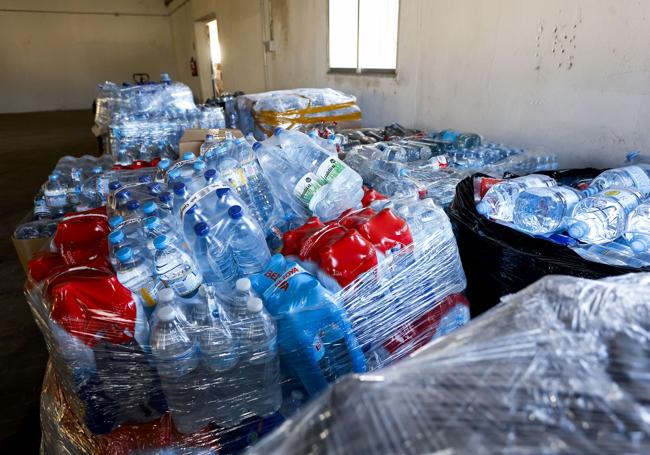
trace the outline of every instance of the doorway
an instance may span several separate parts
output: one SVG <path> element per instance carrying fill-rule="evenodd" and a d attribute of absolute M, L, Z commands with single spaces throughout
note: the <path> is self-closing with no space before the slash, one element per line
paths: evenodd
<path fill-rule="evenodd" d="M 195 22 L 196 51 L 197 55 L 197 68 L 200 81 L 202 101 L 219 96 L 223 91 L 223 85 L 221 69 L 221 49 L 218 34 L 218 27 L 216 18 L 213 16 Z"/>

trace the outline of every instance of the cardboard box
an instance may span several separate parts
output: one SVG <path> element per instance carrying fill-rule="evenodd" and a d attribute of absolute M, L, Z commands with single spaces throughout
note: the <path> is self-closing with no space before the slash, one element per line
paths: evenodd
<path fill-rule="evenodd" d="M 21 240 L 17 239 L 12 234 L 12 242 L 22 266 L 25 272 L 27 273 L 28 264 L 34 253 L 35 253 L 45 248 L 51 238 L 45 238 Z"/>
<path fill-rule="evenodd" d="M 179 149 L 181 155 L 187 151 L 191 151 L 198 156 L 200 151 L 200 147 L 203 143 L 207 134 L 211 134 L 218 139 L 225 139 L 226 132 L 230 132 L 235 137 L 242 137 L 243 135 L 240 130 L 236 129 L 186 129 L 181 137 Z"/>

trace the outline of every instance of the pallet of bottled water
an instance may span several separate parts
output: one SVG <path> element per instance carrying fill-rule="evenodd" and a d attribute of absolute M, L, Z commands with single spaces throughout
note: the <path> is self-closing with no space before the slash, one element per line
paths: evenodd
<path fill-rule="evenodd" d="M 163 158 L 155 168 L 103 172 L 96 184 L 105 199 L 105 207 L 64 217 L 58 226 L 50 252 L 32 260 L 26 294 L 51 355 L 51 371 L 43 393 L 52 404 L 44 409 L 44 421 L 59 422 L 66 430 L 43 437 L 49 447 L 70 446 L 89 453 L 126 444 L 130 451 L 169 448 L 219 450 L 245 438 L 245 444 L 280 423 L 342 376 L 378 369 L 404 358 L 429 341 L 463 326 L 469 319 L 469 304 L 462 294 L 466 283 L 449 221 L 443 210 L 430 200 L 362 207 L 364 194 L 362 178 L 338 158 L 331 142 L 295 131 L 277 129 L 269 140 L 252 144 L 245 138 L 207 139 L 198 158 L 189 152 L 176 161 Z M 66 399 L 51 400 L 57 389 Z M 82 424 L 76 430 L 69 427 L 71 421 Z"/>
<path fill-rule="evenodd" d="M 359 173 L 367 185 L 394 199 L 429 197 L 446 207 L 454 197 L 456 186 L 460 181 L 476 172 L 480 172 L 499 177 L 503 176 L 506 172 L 521 174 L 557 169 L 557 156 L 543 151 L 525 150 L 506 146 L 502 144 L 485 142 L 481 136 L 473 133 L 464 133 L 452 130 L 445 130 L 440 132 L 420 133 L 414 136 L 385 136 L 377 133 L 378 139 L 369 144 L 358 145 L 350 148 L 345 146 L 346 139 L 354 138 L 354 132 L 347 132 L 343 142 L 344 146 L 347 150 L 346 163 Z M 401 132 L 393 128 L 385 132 L 389 133 Z"/>

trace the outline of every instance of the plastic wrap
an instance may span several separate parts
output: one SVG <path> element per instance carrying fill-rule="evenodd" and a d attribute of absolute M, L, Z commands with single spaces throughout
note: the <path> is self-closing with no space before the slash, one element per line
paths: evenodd
<path fill-rule="evenodd" d="M 467 295 L 472 304 L 472 314 L 477 315 L 498 303 L 501 297 L 519 290 L 548 274 L 562 274 L 588 278 L 599 278 L 632 272 L 638 270 L 628 267 L 601 264 L 584 259 L 567 246 L 552 242 L 545 238 L 533 237 L 482 217 L 476 210 L 473 182 L 473 177 L 467 177 L 457 186 L 455 199 L 449 209 L 449 213 L 457 238 L 460 254 L 468 280 Z M 592 178 L 599 172 L 594 169 L 546 172 L 559 183 L 569 183 L 582 178 Z"/>
<path fill-rule="evenodd" d="M 276 254 L 261 273 L 250 275 L 254 294 L 260 297 L 270 318 L 266 340 L 254 350 L 248 337 L 246 318 L 234 304 L 242 291 L 248 296 L 247 311 L 254 312 L 255 301 L 237 281 L 235 290 L 216 287 L 204 282 L 205 290 L 183 298 L 173 295 L 173 303 L 163 303 L 162 287 L 154 295 L 154 309 L 142 293 L 130 293 L 131 275 L 115 275 L 107 251 L 108 217 L 99 211 L 67 218 L 59 226 L 53 244 L 55 251 L 32 259 L 26 290 L 29 303 L 50 351 L 51 370 L 43 390 L 43 440 L 46 453 L 59 453 L 64 446 L 69 453 L 126 453 L 130 450 L 175 449 L 188 454 L 205 447 L 222 454 L 249 445 L 341 376 L 386 366 L 404 357 L 428 341 L 456 329 L 468 320 L 468 303 L 462 295 L 465 280 L 448 219 L 440 207 L 429 208 L 427 237 L 413 244 L 403 244 L 394 252 L 386 234 L 362 222 L 340 221 L 363 232 L 382 250 L 392 253 L 338 292 L 330 292 L 313 274 L 301 269 L 290 259 Z M 198 350 L 181 357 L 187 370 L 180 381 L 170 382 L 169 361 L 161 357 L 159 325 L 170 317 L 170 304 L 177 313 L 174 320 Z M 234 345 L 202 343 L 215 326 Z M 219 325 L 197 317 L 204 305 Z M 187 249 L 200 264 L 199 250 L 188 244 Z M 264 375 L 253 368 L 262 361 Z M 221 347 L 217 353 L 203 349 Z M 188 365 L 187 359 L 199 359 Z"/>
<path fill-rule="evenodd" d="M 291 454 L 406 453 L 471 453 L 475 454 L 518 453 L 572 454 L 576 453 L 641 454 L 650 452 L 650 425 L 648 421 L 648 403 L 650 338 L 648 332 L 650 317 L 650 274 L 636 274 L 598 281 L 562 276 L 549 276 L 516 294 L 505 298 L 502 304 L 464 328 L 421 349 L 410 359 L 378 372 L 346 377 L 252 449 L 249 454 Z"/>
<path fill-rule="evenodd" d="M 237 97 L 236 101 L 239 114 L 239 128 L 244 134 L 253 133 L 259 141 L 273 133 L 274 128 L 280 126 L 287 129 L 293 129 L 310 125 L 356 121 L 361 120 L 361 111 L 357 105 L 355 97 L 329 88 L 320 89 L 310 88 L 299 88 L 301 89 L 282 90 L 253 94 L 248 94 Z"/>

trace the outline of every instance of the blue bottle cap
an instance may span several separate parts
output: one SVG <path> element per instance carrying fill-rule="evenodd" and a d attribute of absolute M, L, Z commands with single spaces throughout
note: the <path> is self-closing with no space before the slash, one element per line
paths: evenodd
<path fill-rule="evenodd" d="M 255 152 L 256 151 L 263 145 L 259 142 L 255 142 L 252 146 L 252 148 Z"/>
<path fill-rule="evenodd" d="M 117 215 L 112 217 L 108 220 L 109 227 L 112 229 L 119 225 L 120 224 L 124 221 L 124 219 L 121 215 Z"/>
<path fill-rule="evenodd" d="M 278 127 L 275 128 L 273 134 L 277 136 L 281 134 L 284 130 L 283 128 L 278 126 Z"/>
<path fill-rule="evenodd" d="M 51 174 L 50 176 L 49 174 L 48 180 L 53 182 L 58 180 L 59 179 L 59 175 L 57 174 Z"/>
<path fill-rule="evenodd" d="M 205 180 L 208 181 L 212 180 L 216 178 L 216 170 L 214 169 L 207 169 L 209 170 L 205 171 L 204 176 Z"/>
<path fill-rule="evenodd" d="M 204 236 L 208 234 L 209 230 L 209 226 L 204 222 L 198 222 L 194 227 L 194 232 L 199 236 Z"/>
<path fill-rule="evenodd" d="M 231 188 L 224 187 L 216 189 L 216 193 L 218 198 L 222 198 L 226 196 L 229 193 L 230 189 Z"/>
<path fill-rule="evenodd" d="M 180 170 L 177 168 L 170 171 L 169 171 L 168 175 L 169 179 L 173 179 L 171 180 L 178 178 L 180 175 Z"/>
<path fill-rule="evenodd" d="M 175 194 L 181 196 L 183 195 L 186 189 L 186 185 L 185 184 L 181 182 L 177 182 L 176 184 L 175 182 L 173 189 Z"/>
<path fill-rule="evenodd" d="M 196 158 L 194 153 L 190 151 L 185 151 L 187 152 L 184 152 L 182 156 L 183 156 L 183 160 L 188 160 Z"/>
<path fill-rule="evenodd" d="M 161 189 L 160 184 L 156 182 L 146 185 L 150 193 L 152 194 L 156 194 L 160 193 Z"/>
<path fill-rule="evenodd" d="M 403 168 L 401 168 L 398 173 L 399 175 L 399 177 L 403 177 L 408 176 L 408 170 Z"/>
<path fill-rule="evenodd" d="M 133 252 L 131 248 L 129 247 L 124 247 L 119 249 L 116 253 L 117 258 L 120 262 L 124 262 L 130 260 L 133 256 Z"/>
<path fill-rule="evenodd" d="M 317 130 L 311 130 L 310 132 L 309 130 L 308 136 L 312 138 L 315 138 L 319 136 L 317 132 L 315 131 Z"/>
<path fill-rule="evenodd" d="M 103 172 L 103 168 L 100 166 L 97 166 L 93 167 L 91 172 L 94 174 L 101 174 Z"/>
<path fill-rule="evenodd" d="M 168 203 L 172 201 L 172 195 L 170 192 L 166 191 L 166 192 L 161 193 L 159 197 L 159 200 L 164 203 Z"/>
<path fill-rule="evenodd" d="M 129 199 L 131 195 L 129 191 L 127 190 L 120 190 L 116 195 L 117 198 L 122 199 Z"/>
<path fill-rule="evenodd" d="M 109 183 L 109 190 L 114 191 L 122 187 L 122 184 L 118 181 L 113 181 Z"/>
<path fill-rule="evenodd" d="M 211 314 L 214 319 L 218 319 L 220 318 L 220 314 L 218 309 L 214 309 Z"/>
<path fill-rule="evenodd" d="M 140 177 L 139 175 L 138 181 L 141 183 L 148 183 L 152 182 L 152 179 L 150 175 L 141 175 Z"/>
<path fill-rule="evenodd" d="M 193 169 L 199 171 L 203 170 L 206 166 L 206 164 L 204 161 L 196 159 L 198 160 L 193 163 Z"/>
<path fill-rule="evenodd" d="M 155 248 L 160 250 L 165 248 L 169 245 L 169 241 L 168 237 L 164 235 L 160 235 L 154 239 L 154 246 Z"/>
<path fill-rule="evenodd" d="M 157 208 L 157 204 L 153 201 L 149 201 L 145 203 L 143 207 L 143 211 L 146 215 L 150 215 L 156 212 Z"/>
<path fill-rule="evenodd" d="M 140 202 L 137 200 L 129 200 L 127 203 L 127 210 L 132 211 L 134 211 L 140 208 Z"/>
<path fill-rule="evenodd" d="M 583 221 L 578 221 L 569 226 L 568 231 L 569 235 L 574 238 L 578 239 L 587 235 L 589 231 L 589 226 Z"/>
<path fill-rule="evenodd" d="M 215 138 L 214 137 L 212 134 L 206 134 L 205 142 L 206 140 L 206 142 L 211 141 Z"/>
<path fill-rule="evenodd" d="M 228 211 L 229 216 L 233 219 L 238 219 L 242 217 L 244 213 L 242 207 L 238 205 L 234 205 L 229 208 Z"/>
<path fill-rule="evenodd" d="M 108 236 L 109 243 L 114 244 L 120 243 L 120 242 L 124 240 L 125 236 L 124 232 L 120 229 L 119 229 L 110 233 Z"/>
<path fill-rule="evenodd" d="M 245 138 L 244 137 L 240 137 L 235 140 L 235 144 L 240 145 L 247 142 Z"/>
<path fill-rule="evenodd" d="M 152 229 L 159 225 L 160 221 L 158 217 L 154 216 L 151 216 L 144 219 L 144 226 L 147 228 Z"/>
<path fill-rule="evenodd" d="M 167 159 L 163 159 L 158 163 L 157 167 L 162 170 L 165 170 L 169 168 L 171 164 L 171 160 Z"/>

